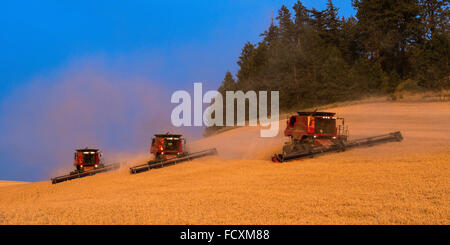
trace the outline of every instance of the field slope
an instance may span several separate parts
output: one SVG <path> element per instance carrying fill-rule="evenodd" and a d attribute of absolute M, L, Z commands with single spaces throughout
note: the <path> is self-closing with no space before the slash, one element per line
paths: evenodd
<path fill-rule="evenodd" d="M 400 143 L 392 143 L 309 159 L 278 164 L 269 161 L 270 155 L 279 150 L 285 139 L 281 134 L 276 138 L 260 139 L 258 128 L 240 128 L 194 142 L 191 146 L 191 150 L 216 147 L 221 155 L 197 160 L 136 175 L 130 175 L 126 167 L 117 171 L 53 185 L 49 181 L 16 185 L 0 185 L 0 224 L 445 224 L 450 225 L 450 102 L 413 103 L 395 102 L 352 105 L 331 109 L 347 119 L 352 139 L 400 130 L 406 139 Z M 280 125 L 280 131 L 284 128 L 284 119 Z"/>

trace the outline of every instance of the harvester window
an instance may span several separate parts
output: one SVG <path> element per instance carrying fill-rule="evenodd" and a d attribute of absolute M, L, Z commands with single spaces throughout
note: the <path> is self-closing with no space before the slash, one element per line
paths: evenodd
<path fill-rule="evenodd" d="M 296 116 L 292 116 L 290 119 L 289 125 L 291 126 L 289 127 L 294 127 L 294 125 L 296 121 Z"/>
<path fill-rule="evenodd" d="M 85 152 L 83 155 L 83 164 L 93 164 L 97 163 L 95 162 L 96 158 L 95 157 L 95 153 L 93 154 L 89 152 Z"/>
<path fill-rule="evenodd" d="M 179 147 L 179 141 L 177 140 L 165 140 L 165 144 L 164 148 L 165 150 L 174 151 L 178 151 Z"/>
<path fill-rule="evenodd" d="M 331 119 L 316 118 L 315 133 L 320 134 L 334 134 L 335 126 L 335 120 Z"/>

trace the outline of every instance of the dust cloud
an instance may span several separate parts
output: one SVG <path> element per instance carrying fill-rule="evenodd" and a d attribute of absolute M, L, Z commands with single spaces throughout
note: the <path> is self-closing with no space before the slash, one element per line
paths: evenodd
<path fill-rule="evenodd" d="M 148 151 L 149 144 L 152 134 L 157 132 L 176 131 L 180 133 L 180 129 L 175 129 L 170 122 L 170 114 L 172 106 L 170 102 L 170 91 L 166 91 L 155 82 L 147 78 L 108 69 L 100 62 L 91 62 L 87 61 L 71 65 L 61 71 L 35 79 L 4 100 L 0 108 L 1 115 L 0 122 L 0 145 L 2 172 L 0 179 L 11 179 L 11 176 L 17 176 L 16 180 L 40 180 L 72 170 L 72 163 L 73 153 L 76 148 L 93 147 L 100 148 L 104 153 L 106 162 L 126 161 L 130 156 L 145 155 Z"/>
<path fill-rule="evenodd" d="M 300 160 L 280 164 L 271 162 L 270 157 L 286 139 L 282 134 L 274 138 L 259 138 L 259 129 L 254 127 L 245 127 L 232 130 L 210 137 L 190 142 L 189 146 L 194 150 L 214 147 L 218 148 L 219 156 L 211 156 L 133 175 L 126 169 L 105 173 L 52 185 L 50 181 L 0 186 L 0 224 L 175 224 L 179 225 L 236 224 L 271 225 L 288 224 L 449 224 L 450 156 L 449 146 L 450 130 L 450 103 L 418 103 L 382 102 L 351 105 L 328 109 L 345 118 L 350 130 L 350 138 L 356 138 L 381 134 L 399 130 L 404 136 L 403 142 L 393 142 Z M 132 159 L 133 155 L 124 152 L 120 157 Z M 135 158 L 142 156 L 136 153 Z"/>

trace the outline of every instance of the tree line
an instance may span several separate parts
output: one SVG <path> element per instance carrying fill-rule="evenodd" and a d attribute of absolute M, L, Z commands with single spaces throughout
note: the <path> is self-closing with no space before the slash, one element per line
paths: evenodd
<path fill-rule="evenodd" d="M 449 0 L 353 0 L 352 5 L 356 11 L 356 16 L 339 18 L 338 8 L 329 0 L 325 10 L 308 9 L 299 1 L 290 9 L 283 5 L 270 25 L 261 35 L 261 41 L 255 44 L 248 42 L 243 47 L 237 62 L 239 69 L 235 75 L 227 72 L 218 91 L 225 95 L 225 91 L 270 91 L 275 90 L 280 91 L 280 110 L 309 107 L 346 100 L 358 99 L 367 94 L 391 95 L 400 90 L 440 90 L 450 88 L 449 65 Z"/>

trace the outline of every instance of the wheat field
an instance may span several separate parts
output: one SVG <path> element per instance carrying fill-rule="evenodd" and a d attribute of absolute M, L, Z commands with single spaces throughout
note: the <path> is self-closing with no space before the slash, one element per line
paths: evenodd
<path fill-rule="evenodd" d="M 280 164 L 272 163 L 269 156 L 280 150 L 285 139 L 282 134 L 274 138 L 259 138 L 259 129 L 254 127 L 239 128 L 190 143 L 191 151 L 214 147 L 218 149 L 219 155 L 200 159 L 131 176 L 126 165 L 117 171 L 51 185 L 50 181 L 17 184 L 0 181 L 0 224 L 236 224 L 450 224 L 450 102 L 407 103 L 403 102 L 378 102 L 346 106 L 330 109 L 346 119 L 351 139 L 401 130 L 405 141 L 391 143 Z M 281 121 L 280 130 L 284 130 L 285 120 Z M 130 162 L 131 166 L 140 162 Z"/>

